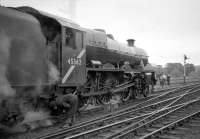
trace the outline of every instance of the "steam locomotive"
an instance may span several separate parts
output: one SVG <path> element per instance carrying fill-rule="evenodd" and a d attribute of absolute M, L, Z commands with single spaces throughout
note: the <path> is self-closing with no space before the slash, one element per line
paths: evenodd
<path fill-rule="evenodd" d="M 92 104 L 96 105 L 108 103 L 113 96 L 118 96 L 121 101 L 126 101 L 139 95 L 147 96 L 153 89 L 155 82 L 155 75 L 153 71 L 145 71 L 144 67 L 148 62 L 148 58 L 147 54 L 143 49 L 139 48 L 134 45 L 135 40 L 131 39 L 127 40 L 128 44 L 122 44 L 115 40 L 112 34 L 107 34 L 103 29 L 94 29 L 94 30 L 83 28 L 77 24 L 69 20 L 41 11 L 28 7 L 0 7 L 0 51 L 3 65 L 0 69 L 2 72 L 0 85 L 5 87 L 0 87 L 1 103 L 1 108 L 16 100 L 23 102 L 23 106 L 33 109 L 42 108 L 47 108 L 53 111 L 62 111 L 70 104 L 69 95 L 77 96 L 79 100 L 79 107 L 83 107 Z M 27 110 L 16 108 L 22 113 Z M 10 113 L 11 120 L 14 116 Z M 0 116 L 1 122 L 4 117 Z M 15 111 L 15 120 L 17 115 Z M 62 104 L 62 108 L 58 104 Z"/>

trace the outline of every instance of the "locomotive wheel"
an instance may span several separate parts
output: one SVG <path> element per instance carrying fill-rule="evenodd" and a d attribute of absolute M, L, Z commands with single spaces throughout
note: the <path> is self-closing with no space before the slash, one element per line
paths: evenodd
<path fill-rule="evenodd" d="M 121 100 L 124 102 L 129 100 L 131 98 L 133 91 L 134 90 L 130 89 L 127 91 L 122 92 L 121 96 Z"/>
<path fill-rule="evenodd" d="M 110 96 L 108 95 L 103 95 L 99 98 L 101 98 L 100 101 L 101 99 L 101 104 L 105 105 L 109 103 L 110 101 Z"/>
<path fill-rule="evenodd" d="M 89 97 L 89 98 L 87 102 L 87 105 L 91 104 L 92 105 L 98 105 L 98 101 L 97 97 L 93 96 Z"/>
<path fill-rule="evenodd" d="M 135 88 L 134 89 L 132 95 L 132 99 L 136 99 L 137 98 L 139 94 L 139 90 Z"/>
<path fill-rule="evenodd" d="M 97 96 L 92 96 L 90 97 L 85 98 L 82 100 L 82 104 L 79 110 L 84 110 L 90 105 L 97 106 L 102 103 L 101 102 L 101 101 L 99 97 Z"/>
<path fill-rule="evenodd" d="M 81 102 L 79 110 L 84 110 L 88 107 L 89 103 L 89 98 L 87 97 L 88 98 L 83 98 L 82 97 Z"/>
<path fill-rule="evenodd" d="M 149 92 L 149 87 L 146 87 L 143 91 L 143 96 L 146 97 L 148 96 Z"/>
<path fill-rule="evenodd" d="M 95 96 L 95 103 L 96 105 L 100 105 L 101 104 L 101 100 L 99 96 Z"/>

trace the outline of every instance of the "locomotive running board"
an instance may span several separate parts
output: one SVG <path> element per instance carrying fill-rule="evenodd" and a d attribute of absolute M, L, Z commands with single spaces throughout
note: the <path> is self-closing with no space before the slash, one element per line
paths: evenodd
<path fill-rule="evenodd" d="M 114 93 L 112 94 L 117 93 L 126 89 L 135 85 L 135 83 L 130 83 L 125 85 L 112 89 L 111 88 L 111 93 Z"/>
<path fill-rule="evenodd" d="M 121 69 L 109 68 L 87 68 L 87 71 L 95 71 L 102 72 L 100 71 L 105 72 L 103 71 L 112 72 L 123 72 L 125 71 Z"/>
<path fill-rule="evenodd" d="M 124 83 L 120 85 L 119 85 L 113 89 L 105 91 L 90 92 L 88 93 L 82 94 L 83 97 L 95 96 L 107 94 L 113 94 L 118 93 L 126 89 L 135 85 L 135 83 L 134 83 L 126 82 L 128 83 Z"/>

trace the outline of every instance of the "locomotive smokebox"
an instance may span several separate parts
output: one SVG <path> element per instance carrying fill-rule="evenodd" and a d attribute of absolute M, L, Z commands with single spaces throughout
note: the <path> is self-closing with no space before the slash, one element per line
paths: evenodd
<path fill-rule="evenodd" d="M 128 39 L 127 42 L 128 42 L 128 46 L 133 47 L 134 47 L 134 44 L 135 40 L 133 39 Z"/>

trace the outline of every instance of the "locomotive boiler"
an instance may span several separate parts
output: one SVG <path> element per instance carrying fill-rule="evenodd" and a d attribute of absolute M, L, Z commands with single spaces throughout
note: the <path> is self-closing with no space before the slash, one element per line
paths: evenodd
<path fill-rule="evenodd" d="M 134 67 L 132 68 L 137 68 L 136 66 L 140 65 L 140 62 L 143 61 L 144 65 L 146 65 L 148 61 L 148 57 L 146 52 L 142 49 L 135 46 L 134 43 L 135 40 L 133 39 L 126 40 L 128 41 L 128 44 L 123 44 L 113 39 L 115 38 L 110 34 L 105 34 L 107 33 L 103 30 L 97 29 L 95 30 L 87 30 L 86 35 L 87 55 L 87 59 L 91 61 L 92 60 L 100 61 L 102 64 L 109 63 L 113 64 L 116 67 L 121 67 L 124 63 L 125 61 L 129 62 L 130 65 Z"/>
<path fill-rule="evenodd" d="M 0 117 L 0 122 L 5 123 L 10 120 L 10 126 L 18 119 L 16 115 L 24 115 L 28 109 L 35 110 L 44 109 L 52 112 L 50 114 L 58 114 L 64 111 L 72 109 L 74 102 L 70 98 L 74 96 L 78 97 L 79 101 L 79 107 L 85 107 L 89 104 L 98 105 L 108 103 L 113 96 L 118 96 L 121 101 L 126 101 L 141 94 L 146 97 L 154 83 L 154 74 L 152 71 L 148 74 L 144 71 L 144 67 L 148 62 L 148 57 L 146 52 L 142 49 L 135 46 L 134 39 L 129 39 L 127 44 L 123 44 L 116 41 L 112 35 L 101 29 L 86 29 L 71 21 L 51 14 L 28 7 L 20 7 L 14 8 L 0 7 L 0 45 L 1 59 L 4 59 L 0 70 L 3 71 L 1 75 L 0 89 L 2 98 L 0 101 L 1 105 L 1 111 L 8 111 L 7 108 L 12 109 L 13 105 L 17 108 L 15 114 L 7 112 L 11 118 L 5 120 L 5 115 Z M 148 75 L 152 76 L 148 80 Z M 9 103 L 14 101 L 19 103 L 11 103 Z"/>

